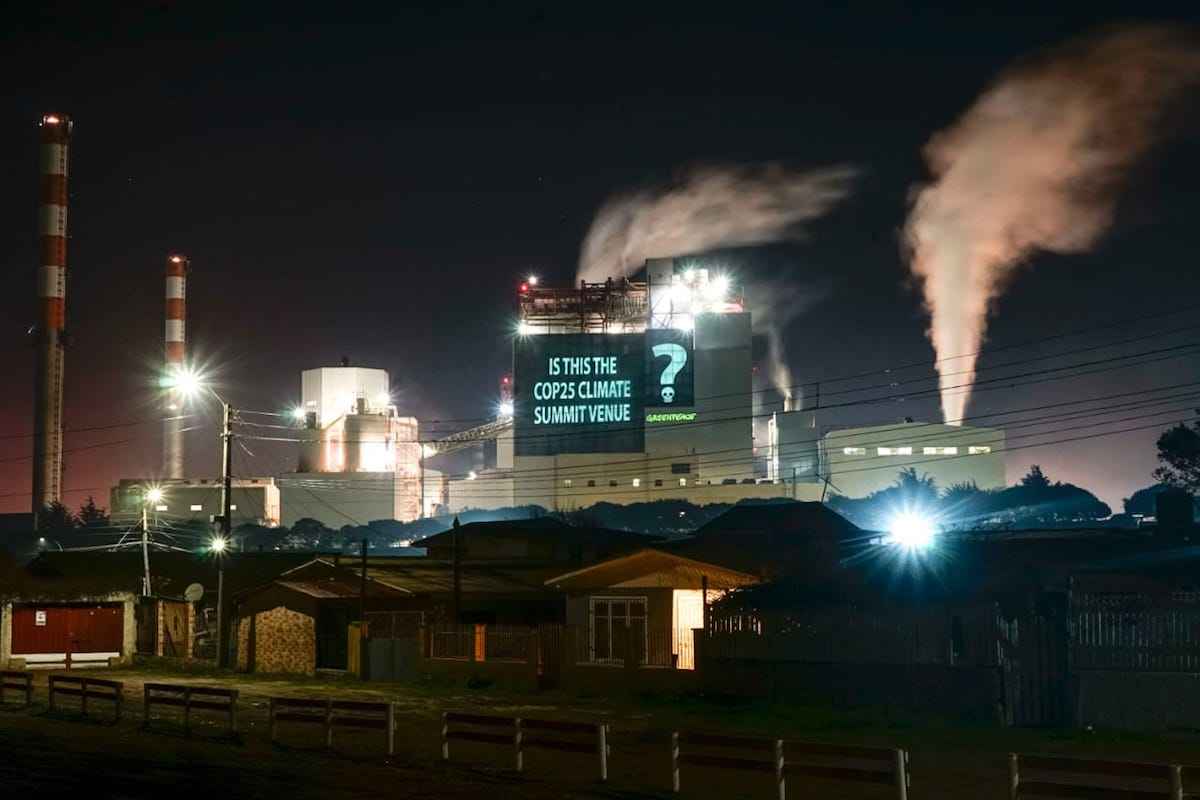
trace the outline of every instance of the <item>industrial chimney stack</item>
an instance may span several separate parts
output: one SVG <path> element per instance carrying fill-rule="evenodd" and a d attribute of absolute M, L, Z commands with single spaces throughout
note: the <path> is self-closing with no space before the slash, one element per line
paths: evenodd
<path fill-rule="evenodd" d="M 61 499 L 63 436 L 62 430 L 65 330 L 67 202 L 69 147 L 72 123 L 63 115 L 48 114 L 42 118 L 40 129 L 40 180 L 39 237 L 40 263 L 37 282 L 39 309 L 35 333 L 35 382 L 32 493 L 32 511 L 37 522 L 44 507 Z"/>
<path fill-rule="evenodd" d="M 185 369 L 186 341 L 186 284 L 189 261 L 184 255 L 173 254 L 167 257 L 166 268 L 165 301 L 165 366 L 167 375 L 176 375 Z M 171 388 L 166 392 L 163 437 L 163 477 L 181 480 L 184 476 L 183 397 L 177 389 Z"/>

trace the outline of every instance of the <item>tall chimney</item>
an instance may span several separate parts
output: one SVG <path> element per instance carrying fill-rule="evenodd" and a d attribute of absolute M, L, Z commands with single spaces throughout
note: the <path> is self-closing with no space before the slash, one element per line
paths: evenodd
<path fill-rule="evenodd" d="M 48 114 L 42 118 L 40 129 L 40 179 L 39 236 L 40 264 L 38 272 L 38 318 L 35 328 L 35 378 L 32 494 L 32 510 L 37 523 L 45 506 L 61 500 L 63 433 L 62 427 L 65 331 L 67 202 L 68 157 L 72 122 L 64 115 Z"/>
<path fill-rule="evenodd" d="M 185 256 L 177 254 L 167 256 L 166 267 L 165 300 L 165 362 L 166 374 L 173 375 L 185 369 L 186 341 L 186 283 L 189 261 Z M 164 478 L 179 479 L 184 478 L 184 451 L 182 405 L 183 397 L 177 389 L 171 388 L 166 392 L 163 437 L 163 474 Z"/>

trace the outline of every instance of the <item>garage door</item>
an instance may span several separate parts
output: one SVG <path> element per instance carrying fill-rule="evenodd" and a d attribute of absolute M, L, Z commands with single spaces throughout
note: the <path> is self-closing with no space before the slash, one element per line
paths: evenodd
<path fill-rule="evenodd" d="M 32 667 L 40 664 L 55 665 L 65 662 L 68 655 L 75 665 L 106 662 L 108 657 L 121 655 L 124 633 L 124 614 L 122 604 L 28 605 L 15 605 L 13 611 L 12 652 L 14 656 L 22 656 Z"/>

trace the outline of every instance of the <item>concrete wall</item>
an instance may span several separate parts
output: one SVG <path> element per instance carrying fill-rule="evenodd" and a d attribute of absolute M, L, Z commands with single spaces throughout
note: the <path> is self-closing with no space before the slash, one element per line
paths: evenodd
<path fill-rule="evenodd" d="M 282 606 L 239 619 L 237 635 L 237 664 L 239 669 L 263 673 L 315 674 L 316 666 L 315 619 Z"/>
<path fill-rule="evenodd" d="M 396 481 L 394 472 L 330 473 L 310 472 L 285 474 L 277 479 L 280 495 L 282 525 L 289 528 L 302 518 L 315 519 L 336 530 L 348 524 L 366 524 L 373 520 L 396 518 Z"/>
<path fill-rule="evenodd" d="M 1083 670 L 1075 674 L 1076 725 L 1132 730 L 1157 731 L 1186 729 L 1193 730 L 1200 727 L 1200 673 L 1168 673 Z"/>

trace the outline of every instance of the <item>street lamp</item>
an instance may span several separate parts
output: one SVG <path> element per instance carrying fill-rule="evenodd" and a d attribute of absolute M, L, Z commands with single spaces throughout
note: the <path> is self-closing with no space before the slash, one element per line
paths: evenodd
<path fill-rule="evenodd" d="M 219 555 L 227 551 L 228 541 L 223 537 L 218 536 L 213 538 L 210 543 L 210 548 L 212 552 Z"/>
<path fill-rule="evenodd" d="M 39 548 L 44 549 L 48 541 L 54 543 L 58 548 L 61 552 L 64 549 L 60 543 L 52 539 L 48 540 L 45 536 L 40 536 L 38 539 Z"/>

